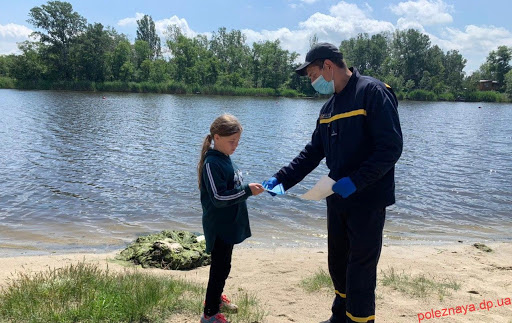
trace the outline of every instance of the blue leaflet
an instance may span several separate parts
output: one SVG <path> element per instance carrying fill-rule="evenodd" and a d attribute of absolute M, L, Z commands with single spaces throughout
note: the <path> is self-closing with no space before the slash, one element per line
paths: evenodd
<path fill-rule="evenodd" d="M 276 194 L 281 195 L 285 194 L 285 192 L 284 188 L 282 184 L 279 184 L 274 187 L 274 188 L 270 190 L 270 189 L 265 188 L 266 191 L 271 192 Z"/>

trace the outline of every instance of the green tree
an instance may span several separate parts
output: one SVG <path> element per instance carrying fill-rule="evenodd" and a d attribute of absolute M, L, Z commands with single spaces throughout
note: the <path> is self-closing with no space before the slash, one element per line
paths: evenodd
<path fill-rule="evenodd" d="M 0 55 L 0 76 L 6 77 L 10 77 L 12 73 L 11 74 L 12 67 L 13 69 L 15 58 L 17 56 L 12 55 Z"/>
<path fill-rule="evenodd" d="M 288 82 L 288 86 L 289 88 L 297 91 L 306 95 L 307 96 L 315 96 L 316 92 L 312 86 L 310 81 L 309 78 L 300 76 L 296 73 L 294 71 L 290 77 L 289 81 Z M 294 70 L 300 66 L 300 64 L 296 64 L 291 68 Z"/>
<path fill-rule="evenodd" d="M 127 73 L 131 71 L 133 76 L 134 71 L 130 69 L 134 66 L 131 62 L 132 56 L 132 51 L 130 43 L 126 39 L 118 43 L 115 49 L 111 58 L 112 61 L 111 64 L 112 75 L 114 79 L 119 80 L 126 80 L 128 77 Z"/>
<path fill-rule="evenodd" d="M 512 49 L 506 46 L 499 46 L 497 50 L 490 52 L 487 58 L 488 69 L 491 79 L 497 81 L 501 90 L 505 89 L 504 85 L 505 75 L 511 70 L 510 61 L 512 57 Z"/>
<path fill-rule="evenodd" d="M 132 81 L 134 77 L 135 73 L 135 68 L 133 64 L 129 61 L 125 61 L 121 67 L 120 66 L 119 74 L 118 78 L 123 81 L 126 82 Z"/>
<path fill-rule="evenodd" d="M 147 60 L 151 60 L 152 55 L 150 46 L 148 42 L 143 40 L 136 40 L 134 46 L 135 53 L 136 67 L 139 67 L 143 61 Z"/>
<path fill-rule="evenodd" d="M 505 84 L 505 91 L 508 95 L 510 100 L 511 99 L 512 101 L 512 70 L 505 74 L 504 80 Z"/>
<path fill-rule="evenodd" d="M 475 71 L 470 75 L 464 78 L 463 82 L 462 83 L 463 90 L 466 91 L 470 92 L 475 91 L 478 89 L 478 84 L 479 80 L 485 79 L 489 79 L 483 75 L 481 70 L 481 66 L 479 70 Z"/>
<path fill-rule="evenodd" d="M 74 12 L 71 4 L 66 2 L 54 1 L 49 1 L 47 5 L 32 8 L 29 13 L 30 19 L 27 21 L 43 31 L 36 31 L 32 34 L 38 36 L 41 42 L 47 45 L 45 57 L 48 59 L 48 64 L 52 64 L 51 69 L 52 73 L 51 78 L 55 79 L 59 78 L 70 79 L 72 70 L 69 64 L 69 56 L 71 45 L 76 39 L 86 28 L 86 19 Z"/>
<path fill-rule="evenodd" d="M 398 30 L 394 34 L 391 47 L 391 73 L 396 76 L 402 75 L 405 80 L 414 82 L 414 88 L 418 85 L 426 69 L 430 45 L 430 40 L 428 35 L 423 34 L 418 31 L 413 29 L 403 31 Z M 406 83 L 406 88 L 410 88 L 411 83 Z"/>
<path fill-rule="evenodd" d="M 137 81 L 148 81 L 150 78 L 152 67 L 152 61 L 148 59 L 145 59 L 139 66 L 139 67 L 136 72 L 137 76 Z"/>
<path fill-rule="evenodd" d="M 388 42 L 386 34 L 378 34 L 370 37 L 367 33 L 363 34 L 359 34 L 356 38 L 352 38 L 348 40 L 342 41 L 340 48 L 348 65 L 356 67 L 360 73 L 367 75 L 378 76 L 383 73 L 383 64 L 388 55 Z"/>
<path fill-rule="evenodd" d="M 114 46 L 114 40 L 115 38 L 110 30 L 104 29 L 103 25 L 99 23 L 96 23 L 88 26 L 85 32 L 78 37 L 71 48 L 71 61 L 73 62 L 75 79 L 99 82 L 104 82 L 107 78 L 108 54 Z"/>
<path fill-rule="evenodd" d="M 200 84 L 200 76 L 198 73 L 200 63 L 199 54 L 199 42 L 185 36 L 177 26 L 170 26 L 168 29 L 168 35 L 167 44 L 171 52 L 172 56 L 171 62 L 175 65 L 176 71 L 174 78 L 175 80 L 189 84 Z"/>
<path fill-rule="evenodd" d="M 418 83 L 416 88 L 434 92 L 437 94 L 445 93 L 446 87 L 443 79 L 445 68 L 443 64 L 445 55 L 439 46 L 435 45 L 427 49 L 425 62 L 422 73 L 422 77 Z"/>
<path fill-rule="evenodd" d="M 457 50 L 451 50 L 453 51 L 448 51 L 444 57 L 443 65 L 444 67 L 444 74 L 443 76 L 444 82 L 450 92 L 457 94 L 463 91 L 463 82 L 465 74 L 463 70 L 465 68 L 467 61 Z"/>
<path fill-rule="evenodd" d="M 224 85 L 239 86 L 247 86 L 244 82 L 245 79 L 249 80 L 250 60 L 251 60 L 249 47 L 245 44 L 246 36 L 239 30 L 234 30 L 227 32 L 226 28 L 222 27 L 218 31 L 213 33 L 209 46 L 209 48 L 220 63 L 220 73 L 219 78 Z"/>
<path fill-rule="evenodd" d="M 165 82 L 169 80 L 170 80 L 169 63 L 162 59 L 158 59 L 156 60 L 151 62 L 149 80 L 153 82 Z"/>
<path fill-rule="evenodd" d="M 270 88 L 277 89 L 281 87 L 289 80 L 292 73 L 294 72 L 292 68 L 293 61 L 297 58 L 298 54 L 294 53 L 290 53 L 286 50 L 281 49 L 279 40 L 267 41 L 263 43 L 254 43 L 252 50 L 252 63 L 253 85 L 256 87 Z"/>
<path fill-rule="evenodd" d="M 153 60 L 161 56 L 161 42 L 160 37 L 156 34 L 155 24 L 151 16 L 145 15 L 139 20 L 137 20 L 138 27 L 136 33 L 136 41 L 145 41 L 149 46 L 150 50 L 147 57 L 142 58 L 141 62 L 145 59 Z"/>
<path fill-rule="evenodd" d="M 46 67 L 40 54 L 41 50 L 40 47 L 45 46 L 41 43 L 33 42 L 26 41 L 17 45 L 22 52 L 22 54 L 17 56 L 14 58 L 13 67 L 11 73 L 16 79 L 25 81 L 32 80 L 37 80 L 42 79 L 46 72 Z"/>
<path fill-rule="evenodd" d="M 387 84 L 391 86 L 395 92 L 396 93 L 401 92 L 405 90 L 405 82 L 403 77 L 401 76 L 395 76 L 391 74 L 387 74 L 383 76 L 382 80 Z"/>

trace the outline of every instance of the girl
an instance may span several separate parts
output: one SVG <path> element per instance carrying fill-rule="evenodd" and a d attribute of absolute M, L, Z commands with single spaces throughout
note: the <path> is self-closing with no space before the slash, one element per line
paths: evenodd
<path fill-rule="evenodd" d="M 211 125 L 209 134 L 204 140 L 198 167 L 198 181 L 203 211 L 202 223 L 206 241 L 206 251 L 211 254 L 211 264 L 205 302 L 204 312 L 201 318 L 201 323 L 212 323 L 227 322 L 223 314 L 219 313 L 220 306 L 233 310 L 237 309 L 236 305 L 230 303 L 222 292 L 231 267 L 231 261 L 233 246 L 251 236 L 246 201 L 249 196 L 261 194 L 264 190 L 262 185 L 257 183 L 243 184 L 241 172 L 229 156 L 236 151 L 243 128 L 233 115 L 225 114 L 215 119 Z M 212 139 L 214 144 L 211 149 Z"/>

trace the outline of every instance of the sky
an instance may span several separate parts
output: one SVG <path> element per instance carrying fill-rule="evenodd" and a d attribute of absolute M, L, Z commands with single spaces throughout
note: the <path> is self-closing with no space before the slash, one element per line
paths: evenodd
<path fill-rule="evenodd" d="M 438 45 L 443 51 L 458 50 L 467 60 L 465 71 L 468 75 L 479 68 L 491 51 L 502 45 L 512 47 L 512 2 L 505 0 L 484 1 L 478 0 L 442 0 L 388 1 L 286 0 L 137 0 L 68 0 L 76 11 L 90 23 L 101 23 L 127 35 L 131 42 L 135 40 L 137 26 L 136 20 L 147 14 L 154 20 L 161 39 L 165 41 L 165 31 L 169 25 L 178 25 L 190 38 L 200 34 L 210 35 L 221 27 L 240 30 L 246 35 L 249 47 L 254 42 L 280 39 L 282 48 L 299 53 L 298 61 L 302 61 L 309 47 L 309 40 L 315 34 L 320 41 L 330 42 L 339 46 L 341 41 L 355 37 L 360 33 L 376 34 L 376 33 L 414 28 L 430 36 L 432 45 Z M 25 41 L 36 28 L 27 22 L 30 9 L 47 3 L 47 1 L 23 0 L 0 0 L 0 55 L 18 53 L 17 42 Z"/>

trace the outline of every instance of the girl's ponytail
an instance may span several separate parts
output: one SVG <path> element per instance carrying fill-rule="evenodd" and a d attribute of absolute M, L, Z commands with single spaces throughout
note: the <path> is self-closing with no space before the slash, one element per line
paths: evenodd
<path fill-rule="evenodd" d="M 201 183 L 203 167 L 204 162 L 206 153 L 210 147 L 212 143 L 214 135 L 218 135 L 222 137 L 230 136 L 236 133 L 241 133 L 243 130 L 242 126 L 237 118 L 232 115 L 228 114 L 223 114 L 214 120 L 210 127 L 210 133 L 204 139 L 201 151 L 199 162 L 197 166 L 198 180 L 198 186 L 201 190 Z"/>
<path fill-rule="evenodd" d="M 198 188 L 201 189 L 201 181 L 202 177 L 203 165 L 205 158 L 206 153 L 210 147 L 213 139 L 211 134 L 208 134 L 204 139 L 202 147 L 199 161 L 197 166 L 198 180 Z"/>

